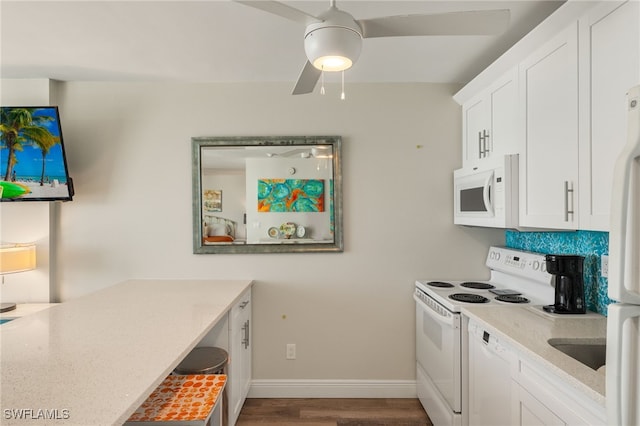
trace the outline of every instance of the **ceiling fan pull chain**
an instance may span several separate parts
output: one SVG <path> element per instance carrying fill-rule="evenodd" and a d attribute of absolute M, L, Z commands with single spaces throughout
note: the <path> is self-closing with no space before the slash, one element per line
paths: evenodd
<path fill-rule="evenodd" d="M 321 71 L 321 85 L 320 94 L 323 95 L 325 94 L 324 79 L 324 66 Z"/>
<path fill-rule="evenodd" d="M 341 100 L 345 100 L 344 82 L 344 69 L 341 74 L 342 74 L 342 85 Z"/>

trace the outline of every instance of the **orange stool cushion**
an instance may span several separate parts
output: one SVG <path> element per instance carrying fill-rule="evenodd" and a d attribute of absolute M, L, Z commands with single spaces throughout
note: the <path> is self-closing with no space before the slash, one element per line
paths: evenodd
<path fill-rule="evenodd" d="M 200 420 L 205 421 L 214 408 L 218 398 L 222 393 L 227 379 L 227 375 L 170 375 L 158 386 L 141 406 L 129 417 L 128 422 L 157 421 L 193 421 Z"/>

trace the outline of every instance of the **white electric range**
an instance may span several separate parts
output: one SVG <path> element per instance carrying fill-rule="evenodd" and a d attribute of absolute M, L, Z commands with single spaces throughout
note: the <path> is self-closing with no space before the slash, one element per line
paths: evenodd
<path fill-rule="evenodd" d="M 516 304 L 526 309 L 542 310 L 542 305 L 554 304 L 554 289 L 551 284 L 552 276 L 547 272 L 544 254 L 527 252 L 491 246 L 488 252 L 486 264 L 490 271 L 490 278 L 486 280 L 444 280 L 435 278 L 416 281 L 414 296 L 416 303 L 416 334 L 417 394 L 434 425 L 468 425 L 466 393 L 464 387 L 467 382 L 465 364 L 467 340 L 466 323 L 462 320 L 461 311 L 464 306 L 490 306 Z"/>

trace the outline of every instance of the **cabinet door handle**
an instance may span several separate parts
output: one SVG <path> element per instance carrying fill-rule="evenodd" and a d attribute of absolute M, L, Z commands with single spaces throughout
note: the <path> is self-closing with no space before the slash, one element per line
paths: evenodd
<path fill-rule="evenodd" d="M 244 336 L 243 335 L 242 343 L 245 349 L 249 348 L 250 334 L 250 320 L 247 320 L 244 324 L 242 328 Z"/>
<path fill-rule="evenodd" d="M 250 301 L 244 301 L 240 303 L 240 308 L 243 309 L 248 305 L 249 305 Z"/>
<path fill-rule="evenodd" d="M 488 143 L 489 138 L 489 134 L 487 130 L 483 130 L 483 152 L 485 157 L 490 153 L 489 142 Z"/>
<path fill-rule="evenodd" d="M 478 157 L 481 158 L 485 158 L 490 151 L 488 143 L 489 134 L 487 130 L 483 128 L 483 130 L 478 132 L 478 143 L 479 153 Z"/>
<path fill-rule="evenodd" d="M 569 221 L 569 216 L 571 213 L 573 219 L 574 210 L 573 207 L 574 206 L 573 199 L 573 194 L 574 192 L 573 185 L 569 186 L 569 181 L 564 181 L 564 187 L 565 195 L 564 200 L 565 214 L 564 221 L 567 222 Z M 570 210 L 569 203 L 570 193 L 571 195 L 571 208 Z"/>

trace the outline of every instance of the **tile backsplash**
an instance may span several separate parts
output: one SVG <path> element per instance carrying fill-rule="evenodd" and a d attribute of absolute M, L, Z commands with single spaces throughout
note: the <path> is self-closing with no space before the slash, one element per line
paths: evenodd
<path fill-rule="evenodd" d="M 606 315 L 608 304 L 612 302 L 607 295 L 608 279 L 601 277 L 601 256 L 608 253 L 609 234 L 605 232 L 586 231 L 564 232 L 522 232 L 507 230 L 505 234 L 506 246 L 510 248 L 547 254 L 572 254 L 584 256 L 584 271 L 585 295 L 588 309 Z"/>

